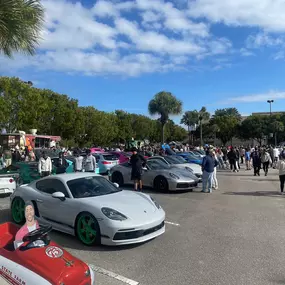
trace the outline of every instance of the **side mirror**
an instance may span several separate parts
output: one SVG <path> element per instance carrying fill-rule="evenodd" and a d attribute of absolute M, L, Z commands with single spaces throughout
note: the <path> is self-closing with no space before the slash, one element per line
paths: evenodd
<path fill-rule="evenodd" d="M 56 192 L 52 194 L 52 197 L 55 198 L 60 199 L 62 201 L 66 200 L 65 199 L 65 195 L 61 192 Z"/>
<path fill-rule="evenodd" d="M 117 183 L 113 183 L 116 188 L 119 188 L 119 184 Z"/>

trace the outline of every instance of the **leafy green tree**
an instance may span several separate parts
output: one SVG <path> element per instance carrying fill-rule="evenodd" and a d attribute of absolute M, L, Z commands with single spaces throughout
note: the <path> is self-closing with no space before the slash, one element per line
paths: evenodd
<path fill-rule="evenodd" d="M 238 131 L 238 127 L 240 123 L 241 119 L 241 116 L 236 108 L 226 108 L 224 109 L 217 109 L 211 121 L 211 123 L 214 129 L 214 131 L 217 137 L 221 140 L 224 145 L 228 142 L 232 140 L 233 137 L 237 135 Z"/>
<path fill-rule="evenodd" d="M 242 122 L 239 130 L 240 136 L 241 138 L 246 139 L 255 139 L 259 142 L 260 146 L 265 135 L 268 135 L 268 128 L 270 117 L 268 116 L 256 115 L 252 115 L 248 117 L 243 121 Z"/>
<path fill-rule="evenodd" d="M 116 124 L 117 124 L 119 131 L 118 129 L 117 138 L 117 142 L 122 142 L 124 143 L 132 138 L 132 119 L 130 114 L 122 110 L 116 110 L 115 112 L 117 120 Z"/>
<path fill-rule="evenodd" d="M 29 54 L 34 54 L 40 38 L 40 32 L 42 28 L 44 19 L 44 9 L 39 0 L 0 0 L 0 49 L 2 53 L 10 58 L 14 52 L 23 52 Z"/>
<path fill-rule="evenodd" d="M 186 111 L 183 116 L 181 120 L 181 124 L 185 124 L 183 125 L 187 126 L 188 130 L 189 142 L 189 146 L 191 143 L 191 133 L 190 128 L 195 125 L 198 124 L 199 118 L 199 112 L 196 110 L 192 111 Z"/>
<path fill-rule="evenodd" d="M 148 108 L 150 115 L 157 115 L 155 114 L 161 115 L 159 119 L 161 124 L 161 141 L 163 144 L 165 140 L 164 136 L 164 132 L 165 126 L 169 119 L 170 114 L 171 115 L 179 115 L 182 111 L 182 102 L 175 97 L 172 93 L 163 91 L 158 93 L 154 96 L 154 97 L 149 103 Z"/>

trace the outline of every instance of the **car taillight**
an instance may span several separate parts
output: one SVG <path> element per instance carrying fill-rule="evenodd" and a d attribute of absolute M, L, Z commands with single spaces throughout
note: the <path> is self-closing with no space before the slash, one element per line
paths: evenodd
<path fill-rule="evenodd" d="M 103 161 L 102 164 L 107 165 L 107 164 L 111 164 L 111 162 L 105 161 Z"/>
<path fill-rule="evenodd" d="M 14 182 L 14 179 L 9 179 L 9 182 L 12 183 Z"/>

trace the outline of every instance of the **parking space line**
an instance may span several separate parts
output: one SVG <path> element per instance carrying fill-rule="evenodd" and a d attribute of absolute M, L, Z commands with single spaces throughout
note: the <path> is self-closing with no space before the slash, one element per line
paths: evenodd
<path fill-rule="evenodd" d="M 164 222 L 167 224 L 169 224 L 175 226 L 180 226 L 180 224 L 167 221 Z"/>
<path fill-rule="evenodd" d="M 90 268 L 94 271 L 100 274 L 116 279 L 126 284 L 133 285 L 137 285 L 140 283 L 138 282 L 125 277 L 99 267 L 92 264 L 89 264 Z"/>

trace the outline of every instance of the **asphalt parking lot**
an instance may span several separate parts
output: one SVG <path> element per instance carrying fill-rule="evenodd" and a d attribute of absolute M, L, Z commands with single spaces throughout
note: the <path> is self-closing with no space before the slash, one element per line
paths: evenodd
<path fill-rule="evenodd" d="M 141 245 L 119 247 L 86 247 L 79 243 L 74 237 L 56 232 L 52 232 L 52 238 L 76 256 L 93 265 L 96 272 L 97 285 L 122 285 L 126 284 L 135 285 L 180 285 L 199 284 L 252 285 L 285 284 L 285 197 L 278 194 L 279 186 L 277 172 L 272 170 L 268 177 L 253 177 L 251 172 L 243 170 L 238 173 L 231 173 L 226 171 L 218 173 L 220 188 L 212 194 L 200 193 L 201 187 L 192 192 L 184 193 L 157 193 L 147 190 L 162 206 L 166 212 L 166 231 L 164 235 Z M 0 223 L 10 220 L 8 198 L 0 198 Z"/>

